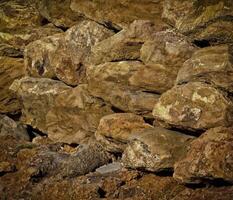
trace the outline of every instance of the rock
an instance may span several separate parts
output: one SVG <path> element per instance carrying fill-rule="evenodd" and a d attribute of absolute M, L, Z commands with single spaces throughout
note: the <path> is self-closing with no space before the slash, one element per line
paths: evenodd
<path fill-rule="evenodd" d="M 162 93 L 173 87 L 176 79 L 177 74 L 179 70 L 187 59 L 190 58 L 196 47 L 191 44 L 187 38 L 171 29 L 167 29 L 166 31 L 157 32 L 152 40 L 146 41 L 142 46 L 140 53 L 140 59 L 146 66 L 137 71 L 131 78 L 131 84 L 135 86 L 139 87 L 158 93 Z"/>
<path fill-rule="evenodd" d="M 231 48 L 226 45 L 218 45 L 220 46 L 209 47 L 201 49 L 195 52 L 190 59 L 188 59 L 180 70 L 177 77 L 177 83 L 180 84 L 188 82 L 192 82 L 199 81 L 211 84 L 214 86 L 229 92 L 233 92 L 233 84 L 232 86 L 233 78 L 233 58 L 231 52 Z"/>
<path fill-rule="evenodd" d="M 111 173 L 116 172 L 120 170 L 122 170 L 122 164 L 118 162 L 115 162 L 108 164 L 100 167 L 96 169 L 96 172 L 103 174 Z"/>
<path fill-rule="evenodd" d="M 148 128 L 152 126 L 150 125 L 145 123 L 142 117 L 136 115 L 131 113 L 116 113 L 111 115 L 105 116 L 101 119 L 97 130 L 95 134 L 97 141 L 98 141 L 102 144 L 105 149 L 111 152 L 123 152 L 126 146 L 127 142 L 129 142 L 131 137 L 133 137 L 135 133 L 146 128 Z"/>
<path fill-rule="evenodd" d="M 92 95 L 103 99 L 111 104 L 115 107 L 126 112 L 132 112 L 137 114 L 141 114 L 145 116 L 151 117 L 151 112 L 154 105 L 158 100 L 159 95 L 152 93 L 144 92 L 143 89 L 132 85 L 131 83 L 131 79 L 137 71 L 144 67 L 142 63 L 138 61 L 123 61 L 119 62 L 109 62 L 101 65 L 95 66 L 95 65 L 87 67 L 87 75 L 88 89 Z"/>
<path fill-rule="evenodd" d="M 41 15 L 50 22 L 52 22 L 55 26 L 64 28 L 68 28 L 74 25 L 81 20 L 82 20 L 82 18 L 79 13 L 77 13 L 73 12 L 70 8 L 70 0 L 61 1 L 51 0 L 50 1 L 44 0 L 37 0 L 36 3 L 36 7 Z"/>
<path fill-rule="evenodd" d="M 18 79 L 25 75 L 25 73 L 23 59 L 19 58 L 1 57 L 0 58 L 0 113 L 9 113 L 14 114 L 19 112 L 20 108 L 20 106 L 18 100 L 17 100 L 15 95 L 9 90 L 10 85 L 12 84 L 14 80 Z"/>
<path fill-rule="evenodd" d="M 30 138 L 25 127 L 20 123 L 15 122 L 14 120 L 6 116 L 2 115 L 0 115 L 0 135 L 3 136 L 10 135 L 15 138 L 20 140 L 20 139 L 28 141 L 30 140 Z"/>
<path fill-rule="evenodd" d="M 231 186 L 226 187 L 226 186 L 224 187 L 214 187 L 210 188 L 190 189 L 189 188 L 185 189 L 172 199 L 173 200 L 205 200 L 209 199 L 214 200 L 228 200 L 232 199 L 233 195 L 233 187 Z"/>
<path fill-rule="evenodd" d="M 232 3 L 226 0 L 212 1 L 208 0 L 204 2 L 197 2 L 194 0 L 174 0 L 176 1 L 165 0 L 164 2 L 163 17 L 168 23 L 174 26 L 181 32 L 191 37 L 196 40 L 208 41 L 211 43 L 226 43 L 233 42 L 232 25 L 233 7 Z"/>
<path fill-rule="evenodd" d="M 103 63 L 112 61 L 135 60 L 139 60 L 140 56 L 140 50 L 142 46 L 145 41 L 150 40 L 155 37 L 155 33 L 166 28 L 166 25 L 162 24 L 155 24 L 150 21 L 146 20 L 136 20 L 126 28 L 114 35 L 93 46 L 91 50 L 91 54 L 89 60 L 90 63 L 95 65 Z"/>
<path fill-rule="evenodd" d="M 95 131 L 99 123 L 99 120 L 105 115 L 113 113 L 109 106 L 105 104 L 102 100 L 94 98 L 87 92 L 86 85 L 80 85 L 76 88 L 72 88 L 59 81 L 43 78 L 33 78 L 27 77 L 13 83 L 11 89 L 15 91 L 21 100 L 22 106 L 23 107 L 21 121 L 43 132 L 48 134 L 49 138 L 55 141 L 70 143 L 82 143 L 91 137 Z"/>
<path fill-rule="evenodd" d="M 184 85 L 180 85 L 176 86 L 164 93 L 163 93 L 158 102 L 155 106 L 153 112 L 154 117 L 159 121 L 163 123 L 167 124 L 173 127 L 194 131 L 198 131 L 205 130 L 210 128 L 224 125 L 229 126 L 231 125 L 233 120 L 232 115 L 233 108 L 231 99 L 227 97 L 227 94 L 216 89 L 210 85 L 205 83 L 197 82 L 192 82 Z"/>
<path fill-rule="evenodd" d="M 30 27 L 24 28 L 26 27 L 21 28 L 13 29 L 15 28 L 0 31 L 0 56 L 21 57 L 23 56 L 23 53 L 25 46 L 29 44 L 29 43 L 47 36 L 63 32 L 61 30 L 51 25 L 46 25 L 48 26 L 34 27 Z"/>
<path fill-rule="evenodd" d="M 108 2 L 99 0 L 95 1 L 75 0 L 71 0 L 70 8 L 75 12 L 82 14 L 86 17 L 105 25 L 111 27 L 118 29 L 125 27 L 134 21 L 138 19 L 151 20 L 155 22 L 161 21 L 160 18 L 162 10 L 162 1 L 158 0 L 152 1 L 154 0 L 147 0 L 143 2 L 139 1 L 140 0 L 134 1 L 133 0 L 125 1 L 121 0 Z"/>
<path fill-rule="evenodd" d="M 171 131 L 160 127 L 153 127 L 155 128 L 150 128 L 142 130 L 134 134 L 133 139 L 129 143 L 124 152 L 122 157 L 124 165 L 129 168 L 138 169 L 144 169 L 149 171 L 158 172 L 166 170 L 172 170 L 174 166 L 174 163 L 184 157 L 187 152 L 187 147 L 190 142 L 193 138 L 193 137 L 185 135 L 175 131 Z"/>
<path fill-rule="evenodd" d="M 0 2 L 0 16 L 1 14 L 0 23 L 0 30 L 4 30 L 14 28 L 24 27 L 31 26 L 37 26 L 41 25 L 42 21 L 42 18 L 37 10 L 33 7 L 28 0 L 22 1 L 19 0 L 5 1 L 4 0 Z"/>
<path fill-rule="evenodd" d="M 112 35 L 113 33 L 102 26 L 94 22 L 90 21 L 83 21 L 77 25 L 72 27 L 64 34 L 59 34 L 41 39 L 31 43 L 26 47 L 25 52 L 25 64 L 29 75 L 35 77 L 57 78 L 69 85 L 77 85 L 84 78 L 85 74 L 85 70 L 84 59 L 88 56 L 91 46 Z"/>
<path fill-rule="evenodd" d="M 174 178 L 184 183 L 199 183 L 203 181 L 210 180 L 222 180 L 227 181 L 233 183 L 233 147 L 232 143 L 233 135 L 233 129 L 224 127 L 218 127 L 216 128 L 210 129 L 197 139 L 191 143 L 190 149 L 185 158 L 181 160 L 175 164 L 175 169 Z"/>

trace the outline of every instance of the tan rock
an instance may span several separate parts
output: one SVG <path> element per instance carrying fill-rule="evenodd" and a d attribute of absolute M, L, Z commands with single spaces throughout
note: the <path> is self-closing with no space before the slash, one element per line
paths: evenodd
<path fill-rule="evenodd" d="M 101 65 L 95 66 L 95 65 L 87 67 L 87 75 L 88 89 L 93 96 L 99 97 L 103 99 L 111 104 L 115 107 L 126 112 L 131 112 L 142 115 L 151 117 L 151 112 L 154 105 L 158 100 L 159 95 L 152 93 L 144 92 L 144 88 L 136 87 L 131 84 L 131 79 L 137 71 L 144 67 L 145 67 L 141 62 L 137 61 L 123 61 L 119 62 L 109 62 Z"/>
<path fill-rule="evenodd" d="M 214 127 L 223 125 L 227 126 L 231 125 L 233 120 L 232 116 L 233 106 L 231 99 L 229 99 L 225 93 L 220 91 L 216 89 L 210 85 L 204 83 L 198 82 L 194 82 L 183 85 L 176 86 L 164 93 L 160 98 L 158 102 L 155 106 L 153 112 L 154 117 L 159 121 L 163 122 L 177 128 L 192 130 L 203 130 Z"/>
<path fill-rule="evenodd" d="M 71 28 L 64 34 L 59 34 L 41 39 L 31 43 L 26 47 L 25 52 L 25 64 L 29 75 L 35 77 L 57 78 L 70 85 L 77 85 L 82 79 L 85 74 L 85 69 L 84 60 L 86 56 L 88 56 L 91 46 L 108 37 L 112 35 L 113 33 L 102 26 L 94 22 L 90 21 L 84 21 Z"/>
<path fill-rule="evenodd" d="M 209 47 L 201 49 L 195 52 L 190 59 L 188 59 L 180 70 L 177 77 L 177 83 L 180 84 L 187 82 L 200 81 L 212 84 L 213 86 L 218 87 L 229 92 L 233 92 L 233 57 L 231 53 L 231 48 L 226 45 L 221 45 L 219 46 Z"/>
<path fill-rule="evenodd" d="M 123 152 L 127 144 L 134 135 L 137 132 L 146 128 L 153 127 L 150 125 L 145 123 L 142 117 L 136 115 L 131 113 L 118 113 L 106 116 L 101 119 L 97 130 L 95 134 L 96 138 L 104 147 L 106 149 L 111 152 Z"/>
<path fill-rule="evenodd" d="M 52 25 L 46 25 L 48 26 L 32 27 L 24 27 L 15 29 L 15 28 L 0 31 L 0 56 L 5 56 L 18 57 L 23 56 L 23 53 L 25 46 L 29 44 L 29 43 L 47 36 L 62 32 L 61 30 L 57 28 Z"/>
<path fill-rule="evenodd" d="M 203 181 L 210 180 L 222 180 L 226 181 L 233 182 L 233 147 L 232 143 L 233 135 L 233 129 L 224 127 L 218 127 L 216 128 L 210 129 L 197 139 L 192 142 L 190 149 L 185 158 L 175 164 L 175 169 L 174 178 L 184 183 L 199 183 Z"/>
<path fill-rule="evenodd" d="M 177 33 L 173 30 L 167 29 L 169 30 L 157 32 L 153 40 L 147 41 L 144 43 L 141 49 L 140 59 L 146 66 L 137 71 L 131 78 L 131 84 L 135 86 L 139 87 L 159 93 L 162 93 L 169 89 L 174 85 L 178 71 L 182 66 L 185 61 L 190 58 L 193 52 L 196 48 L 192 45 L 188 39 L 182 35 Z"/>
<path fill-rule="evenodd" d="M 174 0 L 176 1 L 165 0 L 164 5 L 163 13 L 163 17 L 168 23 L 173 25 L 181 32 L 192 37 L 197 40 L 206 40 L 212 43 L 228 43 L 233 41 L 232 26 L 232 20 L 230 20 L 233 15 L 233 7 L 232 3 L 227 0 L 214 1 L 208 0 L 204 2 L 197 2 L 194 0 Z"/>
<path fill-rule="evenodd" d="M 131 60 L 135 60 L 140 58 L 140 50 L 142 46 L 145 41 L 150 40 L 155 37 L 155 33 L 166 28 L 166 25 L 162 24 L 154 24 L 153 22 L 146 20 L 136 20 L 126 28 L 114 35 L 99 43 L 92 47 L 91 51 L 91 55 L 89 59 L 90 63 L 95 65 L 107 62 L 114 61 Z"/>
<path fill-rule="evenodd" d="M 123 1 L 125 0 L 111 1 L 105 1 L 99 0 L 95 1 L 87 0 L 89 1 L 83 0 L 71 0 L 70 6 L 73 11 L 82 14 L 88 18 L 92 19 L 108 26 L 112 26 L 118 29 L 121 27 L 125 27 L 136 19 L 140 19 L 156 21 L 160 21 L 160 17 L 162 10 L 162 1 L 158 0 L 148 0 L 144 1 L 136 0 L 138 1 L 133 0 Z"/>
<path fill-rule="evenodd" d="M 13 114 L 19 112 L 20 108 L 20 106 L 18 100 L 17 100 L 15 95 L 9 90 L 10 85 L 12 84 L 14 80 L 18 79 L 25 75 L 25 73 L 23 59 L 19 58 L 1 57 L 0 58 L 0 113 L 9 113 Z"/>
<path fill-rule="evenodd" d="M 22 116 L 21 121 L 48 134 L 49 138 L 55 141 L 69 143 L 79 143 L 86 142 L 94 133 L 98 125 L 100 118 L 108 114 L 113 113 L 109 106 L 102 101 L 91 96 L 86 89 L 86 85 L 81 85 L 75 88 L 72 88 L 59 81 L 43 78 L 31 78 L 27 77 L 13 83 L 11 89 L 15 91 L 21 100 L 22 106 Z"/>
<path fill-rule="evenodd" d="M 165 170 L 172 170 L 174 166 L 174 163 L 184 157 L 187 152 L 187 147 L 191 140 L 192 141 L 193 137 L 182 134 L 178 132 L 169 130 L 159 127 L 153 127 L 155 128 L 150 128 L 142 130 L 134 134 L 133 139 L 129 143 L 124 152 L 122 157 L 124 165 L 127 167 L 135 169 L 144 169 L 149 171 L 158 172 Z"/>

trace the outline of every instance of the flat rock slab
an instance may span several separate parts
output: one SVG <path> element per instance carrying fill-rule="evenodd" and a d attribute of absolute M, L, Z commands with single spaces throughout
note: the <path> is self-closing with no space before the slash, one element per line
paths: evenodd
<path fill-rule="evenodd" d="M 193 54 L 191 58 L 186 61 L 183 66 L 179 71 L 176 82 L 179 84 L 190 82 L 200 81 L 203 82 L 208 83 L 216 87 L 231 93 L 233 92 L 233 56 L 232 47 L 225 45 L 218 45 L 220 46 L 208 47 L 204 48 L 197 51 Z"/>
<path fill-rule="evenodd" d="M 190 136 L 185 135 L 178 132 L 169 130 L 159 127 L 152 128 L 148 128 L 138 132 L 134 134 L 133 139 L 129 143 L 124 152 L 122 157 L 124 166 L 135 169 L 142 169 L 154 172 L 158 172 L 166 170 L 172 170 L 174 167 L 174 163 L 184 157 L 187 153 L 188 145 L 194 138 Z"/>
<path fill-rule="evenodd" d="M 153 112 L 154 117 L 159 121 L 168 125 L 178 128 L 182 129 L 195 131 L 202 130 L 223 125 L 228 126 L 232 124 L 233 119 L 232 115 L 233 109 L 233 105 L 231 99 L 227 97 L 227 94 L 223 92 L 216 89 L 210 85 L 205 83 L 197 82 L 192 82 L 184 85 L 180 85 L 176 86 L 164 93 L 163 93 L 158 102 L 155 106 Z"/>
<path fill-rule="evenodd" d="M 216 128 L 210 129 L 197 139 L 192 142 L 189 151 L 183 160 L 181 160 L 175 164 L 174 178 L 184 183 L 199 183 L 207 180 L 212 181 L 216 180 L 217 181 L 221 180 L 233 183 L 233 146 L 232 142 L 233 136 L 233 129 L 224 127 L 218 127 Z"/>

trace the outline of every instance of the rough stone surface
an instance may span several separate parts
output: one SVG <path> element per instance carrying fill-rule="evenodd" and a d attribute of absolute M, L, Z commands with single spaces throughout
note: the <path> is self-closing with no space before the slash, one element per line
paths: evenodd
<path fill-rule="evenodd" d="M 193 130 L 204 130 L 210 128 L 224 125 L 229 127 L 232 123 L 233 118 L 232 117 L 233 105 L 231 99 L 227 97 L 225 93 L 218 90 L 211 86 L 211 85 L 199 82 L 193 82 L 184 85 L 176 86 L 164 93 L 160 98 L 158 102 L 155 106 L 153 112 L 154 117 L 159 121 L 169 125 L 173 127 L 184 129 Z"/>
<path fill-rule="evenodd" d="M 174 168 L 174 163 L 184 157 L 187 152 L 187 147 L 190 142 L 193 138 L 190 136 L 185 135 L 178 132 L 172 131 L 159 127 L 145 129 L 134 134 L 133 139 L 129 143 L 124 152 L 123 157 L 123 162 L 126 167 L 137 169 L 144 169 L 149 171 L 158 172 L 165 170 L 170 170 Z"/>
<path fill-rule="evenodd" d="M 23 59 L 19 58 L 1 57 L 0 58 L 0 113 L 12 113 L 12 114 L 16 113 L 20 110 L 20 106 L 18 100 L 17 100 L 15 95 L 9 90 L 10 85 L 12 84 L 14 80 L 18 79 L 24 76 L 25 74 Z"/>
<path fill-rule="evenodd" d="M 200 81 L 212 84 L 213 86 L 218 87 L 229 92 L 233 92 L 233 58 L 230 47 L 226 45 L 219 45 L 221 46 L 216 46 L 204 48 L 197 51 L 193 54 L 191 58 L 186 61 L 183 66 L 180 70 L 177 77 L 177 83 L 180 84 L 187 82 Z"/>
<path fill-rule="evenodd" d="M 132 85 L 131 83 L 131 79 L 137 71 L 144 67 L 142 63 L 138 61 L 124 61 L 120 62 L 109 62 L 101 65 L 95 66 L 89 66 L 87 69 L 87 75 L 88 89 L 93 96 L 99 97 L 110 103 L 115 107 L 126 112 L 132 112 L 137 114 L 141 114 L 147 116 L 151 116 L 151 112 L 154 105 L 158 100 L 159 95 L 152 93 L 144 92 L 143 89 Z"/>
<path fill-rule="evenodd" d="M 56 1 L 58 0 L 48 0 L 50 1 L 44 0 L 36 0 L 36 7 L 41 15 L 50 22 L 51 22 L 58 27 L 66 28 L 74 25 L 82 20 L 82 18 L 80 15 L 80 14 L 73 12 L 70 8 L 70 0 Z"/>
<path fill-rule="evenodd" d="M 10 135 L 20 140 L 20 139 L 25 140 L 30 140 L 29 136 L 26 129 L 21 123 L 17 122 L 16 122 L 12 119 L 4 115 L 0 115 L 0 135 L 3 136 Z"/>
<path fill-rule="evenodd" d="M 111 115 L 105 116 L 101 119 L 97 130 L 95 134 L 96 138 L 104 147 L 106 149 L 111 152 L 123 152 L 127 144 L 134 135 L 137 132 L 146 128 L 148 128 L 152 126 L 144 122 L 143 118 L 134 114 L 130 113 L 117 113 Z"/>
<path fill-rule="evenodd" d="M 146 20 L 136 20 L 126 28 L 112 36 L 92 47 L 89 62 L 96 65 L 99 64 L 112 61 L 135 60 L 140 58 L 140 50 L 142 46 L 145 41 L 150 40 L 155 37 L 156 32 L 164 29 L 167 27 L 163 24 L 154 24 L 150 21 Z"/>
<path fill-rule="evenodd" d="M 52 25 L 46 25 L 46 26 L 21 28 L 13 29 L 15 28 L 0 31 L 0 56 L 20 57 L 23 56 L 23 53 L 25 46 L 29 44 L 29 43 L 47 36 L 59 33 L 63 32 L 62 31 Z"/>
<path fill-rule="evenodd" d="M 146 66 L 137 71 L 131 79 L 131 83 L 136 86 L 139 86 L 147 90 L 150 90 L 158 93 L 162 93 L 169 89 L 174 85 L 178 71 L 186 60 L 191 57 L 192 54 L 196 48 L 195 46 L 191 44 L 188 38 L 178 33 L 172 29 L 168 29 L 165 31 L 157 32 L 152 40 L 146 41 L 142 46 L 140 53 L 140 59 Z"/>
<path fill-rule="evenodd" d="M 231 2 L 227 0 L 214 1 L 208 0 L 204 1 L 186 0 L 174 0 L 176 1 L 165 0 L 164 2 L 163 17 L 167 22 L 173 25 L 181 32 L 192 37 L 197 40 L 206 40 L 212 43 L 226 43 L 233 42 L 232 25 L 233 10 L 233 6 Z"/>
<path fill-rule="evenodd" d="M 22 114 L 21 121 L 45 133 L 47 133 L 52 140 L 57 141 L 71 143 L 79 143 L 89 138 L 95 131 L 101 118 L 105 115 L 113 113 L 109 106 L 102 101 L 93 97 L 87 92 L 86 85 L 81 85 L 75 88 L 72 88 L 59 81 L 43 78 L 31 78 L 27 77 L 13 83 L 11 89 L 15 91 L 21 100 L 23 109 L 22 110 Z"/>
<path fill-rule="evenodd" d="M 85 72 L 84 59 L 88 56 L 91 46 L 112 35 L 112 31 L 108 30 L 102 26 L 94 22 L 90 21 L 84 21 L 69 29 L 65 34 L 59 34 L 41 39 L 31 43 L 26 47 L 25 52 L 25 64 L 29 75 L 31 76 L 38 77 L 57 78 L 70 85 L 77 85 L 80 81 L 85 76 Z"/>
<path fill-rule="evenodd" d="M 123 0 L 114 1 L 112 0 L 107 2 L 100 0 L 95 1 L 87 0 L 89 1 L 83 0 L 71 0 L 71 4 L 70 6 L 73 11 L 80 13 L 84 15 L 88 18 L 92 19 L 108 26 L 113 27 L 117 29 L 124 28 L 135 20 L 138 19 L 151 20 L 156 22 L 160 21 L 160 18 L 162 10 L 162 1 L 158 0 L 148 0 L 144 1 L 136 0 L 138 1 L 132 0 L 125 1 Z"/>
<path fill-rule="evenodd" d="M 226 181 L 233 182 L 233 146 L 232 142 L 233 138 L 233 129 L 224 127 L 218 127 L 216 128 L 210 129 L 197 139 L 192 142 L 191 146 L 189 151 L 184 159 L 176 163 L 174 177 L 178 180 L 184 183 L 199 183 L 206 180 L 222 180 Z"/>

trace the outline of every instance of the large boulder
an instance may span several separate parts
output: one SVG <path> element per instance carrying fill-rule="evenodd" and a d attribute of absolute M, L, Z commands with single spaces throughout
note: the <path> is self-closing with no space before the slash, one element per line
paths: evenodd
<path fill-rule="evenodd" d="M 183 66 L 180 70 L 177 77 L 177 84 L 183 84 L 181 83 L 200 81 L 211 84 L 214 86 L 229 92 L 233 92 L 233 61 L 232 50 L 230 46 L 226 45 L 220 45 L 218 46 L 209 47 L 198 50 L 194 53 L 191 58 L 186 61 Z"/>
<path fill-rule="evenodd" d="M 137 169 L 142 169 L 154 172 L 158 172 L 162 171 L 173 170 L 174 166 L 174 163 L 181 159 L 185 156 L 187 152 L 187 147 L 191 140 L 192 141 L 193 137 L 185 135 L 181 133 L 174 131 L 169 130 L 159 127 L 152 128 L 148 128 L 140 131 L 134 134 L 133 137 L 126 148 L 123 154 L 123 162 L 125 166 L 130 168 Z"/>
<path fill-rule="evenodd" d="M 19 79 L 25 75 L 24 64 L 24 63 L 23 59 L 19 58 L 4 57 L 0 57 L 0 113 L 9 113 L 14 114 L 18 112 L 19 112 L 20 108 L 19 102 L 13 92 L 9 90 L 10 85 L 12 84 L 14 80 Z"/>
<path fill-rule="evenodd" d="M 111 115 L 105 116 L 101 119 L 97 130 L 95 134 L 97 141 L 98 141 L 102 144 L 105 149 L 111 152 L 119 153 L 123 152 L 127 144 L 134 135 L 137 132 L 146 128 L 148 128 L 152 127 L 152 126 L 144 122 L 143 118 L 134 114 L 130 113 L 117 113 Z"/>
<path fill-rule="evenodd" d="M 142 46 L 140 53 L 140 60 L 146 65 L 139 70 L 132 76 L 131 81 L 132 85 L 136 86 L 158 93 L 162 93 L 171 88 L 175 83 L 176 77 L 179 70 L 187 59 L 190 58 L 196 47 L 192 45 L 188 38 L 182 35 L 171 29 L 167 29 L 166 31 L 157 32 L 152 40 L 146 41 Z"/>
<path fill-rule="evenodd" d="M 199 183 L 203 181 L 210 180 L 222 180 L 227 181 L 233 183 L 233 147 L 232 143 L 233 135 L 233 129 L 224 127 L 218 127 L 216 128 L 210 129 L 197 139 L 191 143 L 190 149 L 185 158 L 176 163 L 175 166 L 174 178 L 184 183 Z"/>
<path fill-rule="evenodd" d="M 49 138 L 55 141 L 70 143 L 79 143 L 86 142 L 94 133 L 98 125 L 100 118 L 108 114 L 113 113 L 109 106 L 102 101 L 91 96 L 86 89 L 86 85 L 81 85 L 75 88 L 72 88 L 59 81 L 43 78 L 32 78 L 26 77 L 17 81 L 12 84 L 11 89 L 15 91 L 21 100 L 22 108 L 22 114 L 21 121 L 43 132 L 48 134 Z"/>
<path fill-rule="evenodd" d="M 177 128 L 186 129 L 194 131 L 198 131 L 205 130 L 210 128 L 224 125 L 229 127 L 232 123 L 233 119 L 233 104 L 230 98 L 223 92 L 216 89 L 210 85 L 205 83 L 197 82 L 192 82 L 184 85 L 180 85 L 176 86 L 164 93 L 163 93 L 158 102 L 155 106 L 153 112 L 154 117 L 159 121 L 163 123 L 171 126 Z"/>
<path fill-rule="evenodd" d="M 57 78 L 70 85 L 77 85 L 85 74 L 85 64 L 84 60 L 87 57 L 91 47 L 102 40 L 112 35 L 113 32 L 98 24 L 94 22 L 90 21 L 84 21 L 71 28 L 64 34 L 59 34 L 41 39 L 31 43 L 26 47 L 25 52 L 25 64 L 29 75 L 34 77 L 38 77 Z"/>
<path fill-rule="evenodd" d="M 94 1 L 88 0 L 71 0 L 71 4 L 70 6 L 73 11 L 84 15 L 84 16 L 107 26 L 113 27 L 117 29 L 123 28 L 137 19 L 151 20 L 155 22 L 160 21 L 160 18 L 162 10 L 162 0 L 147 0 L 143 1 L 137 0 L 130 0 L 126 1 L 122 0 L 114 1 L 113 0 L 109 1 L 98 0 Z"/>
<path fill-rule="evenodd" d="M 174 26 L 181 32 L 192 37 L 197 40 L 207 41 L 211 43 L 226 43 L 233 42 L 232 25 L 233 9 L 233 5 L 231 1 L 225 0 L 218 0 L 214 1 L 210 0 L 203 1 L 189 0 L 175 0 L 173 1 L 167 0 L 164 1 L 163 17 L 168 23 Z"/>
<path fill-rule="evenodd" d="M 95 96 L 103 99 L 107 102 L 111 103 L 115 107 L 126 112 L 132 112 L 137 114 L 141 114 L 145 116 L 151 117 L 151 112 L 154 105 L 158 100 L 159 95 L 152 93 L 143 91 L 145 89 L 132 85 L 131 80 L 135 73 L 142 68 L 145 67 L 141 62 L 137 61 L 122 61 L 120 62 L 109 62 L 97 66 L 93 65 L 87 68 L 87 76 L 88 88 L 91 94 Z"/>

